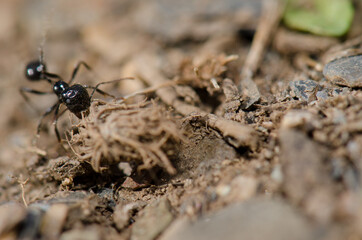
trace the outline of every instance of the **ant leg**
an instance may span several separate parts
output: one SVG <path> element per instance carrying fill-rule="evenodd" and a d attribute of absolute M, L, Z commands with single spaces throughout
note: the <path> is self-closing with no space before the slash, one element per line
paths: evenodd
<path fill-rule="evenodd" d="M 54 116 L 54 120 L 53 122 L 54 126 L 54 130 L 56 134 L 57 139 L 60 144 L 61 140 L 61 139 L 59 131 L 57 127 L 58 118 L 65 113 L 67 109 L 62 112 L 59 115 L 60 104 L 58 103 L 55 109 Z"/>
<path fill-rule="evenodd" d="M 42 116 L 39 121 L 37 128 L 37 134 L 38 136 L 40 132 L 43 119 L 51 113 L 54 109 L 59 108 L 60 104 L 58 102 L 56 103 L 52 106 L 48 108 L 44 114 Z"/>
<path fill-rule="evenodd" d="M 58 142 L 61 142 L 61 140 L 58 128 L 57 129 L 57 124 L 59 117 L 63 115 L 68 109 L 63 110 L 60 114 L 59 111 L 60 107 L 60 103 L 58 107 L 59 108 L 56 108 L 54 116 L 55 116 L 53 124 L 54 124 L 54 130 L 56 134 Z"/>
<path fill-rule="evenodd" d="M 19 89 L 19 91 L 21 95 L 24 99 L 35 111 L 39 112 L 40 111 L 36 109 L 33 105 L 28 97 L 25 93 L 30 93 L 40 95 L 52 94 L 52 92 L 44 92 L 40 91 L 25 87 L 23 87 Z"/>
<path fill-rule="evenodd" d="M 60 143 L 61 141 L 60 135 L 58 130 L 57 125 L 59 114 L 58 115 L 59 111 L 60 105 L 59 103 L 56 109 L 55 108 L 55 112 L 54 114 L 55 118 L 53 124 L 54 124 L 54 128 L 58 142 Z M 62 115 L 64 113 L 63 111 Z"/>
<path fill-rule="evenodd" d="M 115 96 L 104 91 L 92 86 L 84 85 L 83 86 L 84 88 L 88 88 L 92 89 L 101 94 L 104 96 L 107 96 L 112 98 L 116 98 Z"/>
<path fill-rule="evenodd" d="M 58 80 L 59 81 L 63 81 L 63 80 L 59 75 L 47 72 L 42 73 L 44 74 L 44 78 L 50 83 L 52 83 L 52 80 L 50 79 L 54 78 Z"/>
<path fill-rule="evenodd" d="M 116 97 L 103 91 L 97 88 L 100 86 L 100 85 L 113 83 L 118 82 L 124 80 L 132 80 L 135 78 L 129 77 L 125 78 L 122 78 L 114 80 L 98 83 L 95 87 L 89 87 L 87 88 L 92 88 L 93 90 L 90 96 L 90 98 L 91 100 L 93 96 L 96 91 L 104 95 L 107 95 L 113 98 L 117 98 Z"/>
<path fill-rule="evenodd" d="M 28 97 L 24 94 L 26 93 L 30 93 L 39 95 L 52 94 L 52 92 L 44 92 L 40 91 L 25 87 L 22 87 L 19 89 L 20 93 L 26 101 L 30 101 Z"/>
<path fill-rule="evenodd" d="M 77 73 L 80 67 L 81 66 L 83 65 L 86 69 L 90 71 L 92 70 L 90 66 L 86 63 L 83 61 L 82 61 L 78 62 L 78 63 L 73 71 L 70 81 L 68 83 L 70 86 L 71 84 L 74 80 Z"/>

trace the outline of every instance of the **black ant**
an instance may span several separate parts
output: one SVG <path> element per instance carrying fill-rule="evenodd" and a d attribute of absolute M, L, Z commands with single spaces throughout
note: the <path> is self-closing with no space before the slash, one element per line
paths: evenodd
<path fill-rule="evenodd" d="M 92 70 L 85 62 L 81 61 L 77 64 L 72 73 L 71 78 L 68 82 L 63 81 L 59 75 L 48 72 L 46 65 L 42 60 L 36 60 L 28 63 L 25 69 L 25 75 L 28 80 L 33 81 L 40 81 L 44 80 L 48 82 L 52 85 L 52 92 L 44 92 L 24 87 L 19 90 L 21 94 L 28 102 L 28 99 L 24 92 L 41 95 L 54 93 L 58 97 L 58 101 L 46 110 L 46 111 L 42 116 L 37 127 L 37 134 L 40 133 L 42 121 L 47 115 L 54 111 L 54 126 L 56 135 L 59 142 L 61 141 L 60 135 L 57 126 L 57 122 L 59 115 L 59 111 L 61 104 L 64 104 L 68 110 L 74 114 L 80 119 L 82 118 L 82 113 L 87 115 L 89 107 L 90 107 L 92 98 L 95 92 L 114 98 L 116 97 L 97 88 L 103 84 L 110 83 L 126 79 L 134 79 L 132 78 L 121 78 L 116 80 L 98 83 L 95 87 L 77 84 L 72 85 L 72 84 L 79 69 L 82 65 L 87 69 Z M 86 88 L 94 89 L 90 95 L 86 89 Z M 55 81 L 51 79 L 57 79 Z"/>

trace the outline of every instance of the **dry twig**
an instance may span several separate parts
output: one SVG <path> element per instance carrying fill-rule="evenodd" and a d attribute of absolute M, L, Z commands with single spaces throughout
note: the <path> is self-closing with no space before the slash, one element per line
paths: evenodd
<path fill-rule="evenodd" d="M 242 69 L 241 74 L 241 80 L 238 88 L 242 91 L 242 95 L 245 100 L 242 107 L 245 109 L 249 108 L 249 107 L 260 99 L 260 94 L 258 89 L 256 85 L 252 79 L 259 67 L 259 65 L 264 56 L 264 52 L 268 44 L 280 21 L 284 7 L 284 4 L 281 4 L 281 1 L 275 0 L 263 0 L 263 9 L 260 21 L 257 28 L 256 33 L 253 40 L 252 45 Z"/>
<path fill-rule="evenodd" d="M 258 69 L 260 63 L 264 56 L 264 52 L 270 41 L 271 37 L 274 33 L 280 21 L 284 8 L 284 4 L 282 4 L 282 1 L 274 0 L 263 0 L 263 9 L 260 21 L 257 27 L 257 29 L 253 40 L 252 45 L 245 62 L 241 74 L 242 78 L 248 77 L 252 78 L 255 73 Z"/>
<path fill-rule="evenodd" d="M 29 180 L 29 178 L 24 181 L 19 179 L 17 179 L 17 180 L 20 185 L 22 193 L 22 200 L 24 204 L 25 207 L 29 207 L 28 206 L 27 202 L 25 198 L 25 186 Z M 22 178 L 22 177 L 23 176 L 19 177 Z"/>
<path fill-rule="evenodd" d="M 187 116 L 191 114 L 197 115 L 206 120 L 205 124 L 210 127 L 220 132 L 221 135 L 232 145 L 237 148 L 242 147 L 248 147 L 252 149 L 256 148 L 258 140 L 258 136 L 255 130 L 250 127 L 231 120 L 228 120 L 206 112 L 197 107 L 187 104 L 177 98 L 177 95 L 174 89 L 169 87 L 157 90 L 156 93 L 164 103 L 173 107 L 176 111 L 184 116 Z M 142 78 L 150 85 L 157 85 L 169 81 L 158 71 L 156 66 L 144 65 L 142 72 Z"/>

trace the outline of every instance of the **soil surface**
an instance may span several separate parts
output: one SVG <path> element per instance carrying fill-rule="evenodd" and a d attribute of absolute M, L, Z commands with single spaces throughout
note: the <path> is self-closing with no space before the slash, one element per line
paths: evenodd
<path fill-rule="evenodd" d="M 362 239 L 362 30 L 361 26 L 362 6 L 361 1 L 355 1 L 355 20 L 348 34 L 341 39 L 316 36 L 287 29 L 280 19 L 282 7 L 269 1 L 225 0 L 178 1 L 174 0 L 123 1 L 71 0 L 44 1 L 2 0 L 0 4 L 0 135 L 0 239 L 131 239 L 136 240 L 215 239 Z M 77 63 L 84 61 L 91 69 L 81 64 L 72 84 L 82 84 L 91 93 L 96 85 L 105 81 L 94 94 L 89 109 L 76 116 L 62 103 L 58 114 L 43 115 L 58 99 L 48 81 L 28 81 L 24 74 L 26 64 L 41 57 L 42 53 L 47 72 L 56 74 L 66 81 L 70 79 Z M 20 88 L 35 89 L 50 94 L 19 93 Z M 56 141 L 55 125 L 60 132 L 61 142 Z"/>

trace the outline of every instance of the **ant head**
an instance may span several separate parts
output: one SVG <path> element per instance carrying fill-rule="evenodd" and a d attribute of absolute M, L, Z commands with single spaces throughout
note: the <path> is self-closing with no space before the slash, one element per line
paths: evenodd
<path fill-rule="evenodd" d="M 66 82 L 59 80 L 61 81 L 57 81 L 54 85 L 53 88 L 53 92 L 58 96 L 60 96 L 62 92 L 68 88 L 69 86 Z"/>
<path fill-rule="evenodd" d="M 27 64 L 25 71 L 25 75 L 28 80 L 33 81 L 37 81 L 45 79 L 44 72 L 46 71 L 46 67 L 45 63 L 40 62 L 38 59 Z"/>

